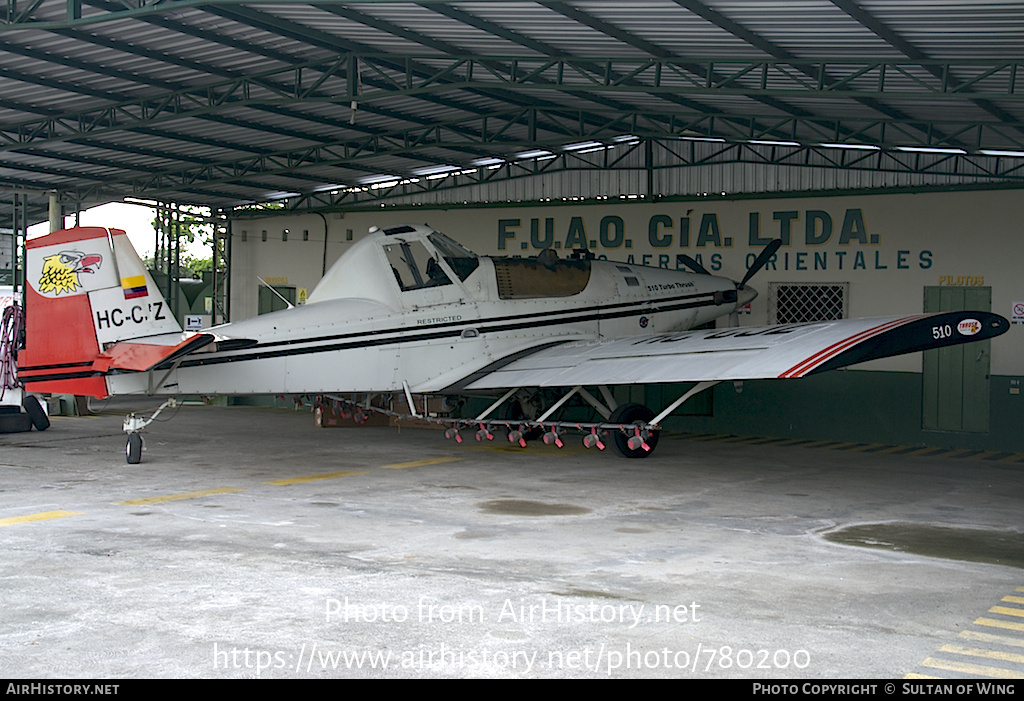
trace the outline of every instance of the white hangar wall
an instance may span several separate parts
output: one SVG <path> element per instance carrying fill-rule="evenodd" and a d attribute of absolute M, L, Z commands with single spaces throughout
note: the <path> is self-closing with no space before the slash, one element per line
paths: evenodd
<path fill-rule="evenodd" d="M 781 236 L 785 246 L 752 283 L 761 293 L 741 322 L 748 326 L 768 323 L 768 283 L 848 283 L 848 316 L 857 317 L 921 312 L 925 287 L 990 287 L 993 311 L 1011 318 L 1014 303 L 1024 302 L 1024 198 L 1019 190 L 962 192 L 878 194 L 760 199 L 709 198 L 683 202 L 610 201 L 602 204 L 549 203 L 544 205 L 441 209 L 418 208 L 319 214 L 300 214 L 233 220 L 232 225 L 231 315 L 234 321 L 257 314 L 258 276 L 274 284 L 295 287 L 300 300 L 303 290 L 312 290 L 326 268 L 371 227 L 425 222 L 481 254 L 531 256 L 548 246 L 565 252 L 586 245 L 599 256 L 641 264 L 677 268 L 677 253 L 692 255 L 713 273 L 738 278 L 769 239 Z M 1024 326 L 1015 323 L 1007 334 L 993 342 L 991 372 L 995 375 L 1024 375 Z M 921 371 L 921 354 L 864 364 L 863 369 L 911 372 Z"/>

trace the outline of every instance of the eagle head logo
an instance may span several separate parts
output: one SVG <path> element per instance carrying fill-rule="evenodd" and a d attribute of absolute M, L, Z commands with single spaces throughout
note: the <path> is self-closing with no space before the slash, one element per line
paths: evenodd
<path fill-rule="evenodd" d="M 58 295 L 65 292 L 74 293 L 82 286 L 78 275 L 82 273 L 92 273 L 99 269 L 102 263 L 102 256 L 95 254 L 87 254 L 80 251 L 62 251 L 44 258 L 42 272 L 38 285 L 40 292 Z"/>

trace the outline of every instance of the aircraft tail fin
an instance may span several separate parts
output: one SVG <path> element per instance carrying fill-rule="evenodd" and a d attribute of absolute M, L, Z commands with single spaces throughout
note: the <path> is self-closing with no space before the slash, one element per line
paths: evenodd
<path fill-rule="evenodd" d="M 30 391 L 63 393 L 102 397 L 108 394 L 104 373 L 109 363 L 97 360 L 110 345 L 129 339 L 139 339 L 182 331 L 150 274 L 122 230 L 97 227 L 77 227 L 52 233 L 27 241 L 26 286 L 26 347 L 19 355 L 19 375 Z"/>

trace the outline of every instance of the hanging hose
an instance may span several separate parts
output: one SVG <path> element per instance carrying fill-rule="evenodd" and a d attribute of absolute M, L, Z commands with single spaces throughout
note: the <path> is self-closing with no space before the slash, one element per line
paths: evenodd
<path fill-rule="evenodd" d="M 16 358 L 19 343 L 22 336 L 22 330 L 24 326 L 24 312 L 18 304 L 14 303 L 4 309 L 0 331 L 0 400 L 8 389 L 15 389 L 19 387 Z"/>

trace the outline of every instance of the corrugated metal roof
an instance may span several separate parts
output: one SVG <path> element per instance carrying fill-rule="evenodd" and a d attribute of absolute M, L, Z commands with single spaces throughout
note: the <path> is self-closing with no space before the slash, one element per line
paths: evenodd
<path fill-rule="evenodd" d="M 354 1 L 345 3 L 101 0 L 43 0 L 0 7 L 0 189 L 30 193 L 39 204 L 53 188 L 69 203 L 93 204 L 130 195 L 226 208 L 272 197 L 286 197 L 290 207 L 342 207 L 384 202 L 534 199 L 559 191 L 558 197 L 655 196 L 906 185 L 1022 183 L 1024 166 L 1024 3 L 1006 1 L 750 0 L 556 0 L 449 2 Z M 389 180 L 401 185 L 369 188 L 365 184 Z"/>

